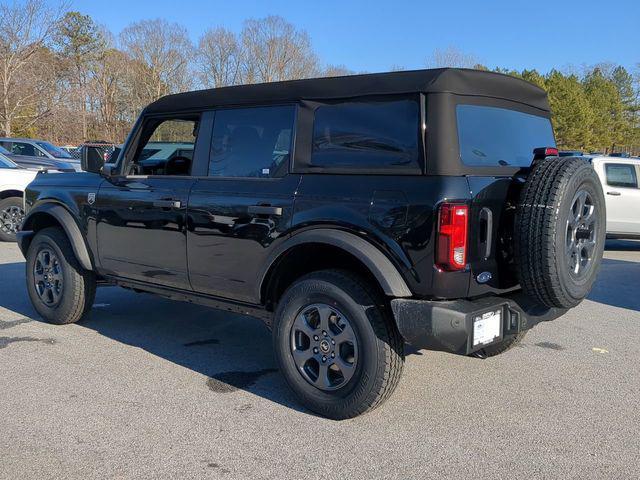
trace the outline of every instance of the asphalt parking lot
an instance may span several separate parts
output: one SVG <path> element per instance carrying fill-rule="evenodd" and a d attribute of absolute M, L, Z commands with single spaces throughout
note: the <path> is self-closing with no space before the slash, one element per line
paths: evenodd
<path fill-rule="evenodd" d="M 401 385 L 388 403 L 366 416 L 342 422 L 328 421 L 300 408 L 275 368 L 268 331 L 256 320 L 113 288 L 100 288 L 91 317 L 81 324 L 59 327 L 39 322 L 24 289 L 24 261 L 15 245 L 0 244 L 0 478 L 399 478 L 483 477 L 500 478 L 637 478 L 640 465 L 640 287 L 640 242 L 609 242 L 599 280 L 589 299 L 560 320 L 539 326 L 528 334 L 521 346 L 488 361 L 429 351 L 409 351 Z"/>

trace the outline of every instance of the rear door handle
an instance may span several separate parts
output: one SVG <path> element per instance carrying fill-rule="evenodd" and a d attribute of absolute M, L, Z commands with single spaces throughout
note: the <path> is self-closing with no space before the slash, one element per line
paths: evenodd
<path fill-rule="evenodd" d="M 608 190 L 607 195 L 617 196 L 621 196 L 621 193 L 616 191 L 609 191 Z"/>
<path fill-rule="evenodd" d="M 248 213 L 256 215 L 265 215 L 282 216 L 283 211 L 282 207 L 278 207 L 261 205 L 253 205 L 248 207 Z"/>
<path fill-rule="evenodd" d="M 181 201 L 177 200 L 154 200 L 153 202 L 153 206 L 155 207 L 166 208 L 175 208 L 177 209 L 181 207 Z"/>

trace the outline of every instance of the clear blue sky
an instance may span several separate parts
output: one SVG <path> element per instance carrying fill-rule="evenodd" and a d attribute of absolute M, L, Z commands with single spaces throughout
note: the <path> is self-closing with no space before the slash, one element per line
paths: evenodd
<path fill-rule="evenodd" d="M 411 68 L 422 68 L 434 49 L 452 47 L 474 56 L 488 67 L 535 68 L 544 72 L 550 69 L 609 61 L 631 68 L 640 62 L 640 0 L 528 0 L 480 0 L 408 1 L 318 0 L 314 1 L 206 0 L 72 0 L 72 8 L 89 14 L 116 34 L 131 21 L 160 17 L 185 25 L 194 41 L 207 28 L 220 25 L 238 32 L 246 18 L 257 18 L 273 14 L 281 16 L 309 33 L 322 62 L 328 64 L 342 64 L 355 71 L 384 71 L 395 65 Z"/>

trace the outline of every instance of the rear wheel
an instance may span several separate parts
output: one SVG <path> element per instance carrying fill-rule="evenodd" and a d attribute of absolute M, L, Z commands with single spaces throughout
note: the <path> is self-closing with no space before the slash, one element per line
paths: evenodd
<path fill-rule="evenodd" d="M 17 197 L 9 197 L 0 201 L 0 241 L 11 242 L 16 241 L 16 233 L 18 232 L 24 218 L 24 212 L 21 198 Z"/>
<path fill-rule="evenodd" d="M 50 227 L 38 232 L 31 243 L 27 252 L 26 274 L 28 294 L 35 309 L 48 322 L 61 325 L 77 322 L 89 311 L 94 301 L 96 289 L 96 280 L 93 272 L 86 271 L 79 265 L 67 236 L 60 228 Z"/>
<path fill-rule="evenodd" d="M 366 282 L 346 271 L 328 270 L 310 274 L 295 282 L 284 294 L 280 301 L 274 318 L 273 333 L 276 356 L 281 370 L 287 382 L 306 407 L 324 416 L 335 419 L 345 419 L 360 415 L 378 406 L 391 395 L 399 381 L 403 365 L 403 341 L 384 303 L 384 298 L 376 293 Z"/>

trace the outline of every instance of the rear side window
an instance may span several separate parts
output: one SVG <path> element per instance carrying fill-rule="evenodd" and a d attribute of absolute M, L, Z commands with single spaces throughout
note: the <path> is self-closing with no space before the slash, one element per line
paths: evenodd
<path fill-rule="evenodd" d="M 607 183 L 609 186 L 633 188 L 637 188 L 638 186 L 636 172 L 634 166 L 629 164 L 606 164 L 605 167 Z"/>
<path fill-rule="evenodd" d="M 311 165 L 315 167 L 356 169 L 361 170 L 420 168 L 419 155 L 419 102 L 407 99 L 388 101 L 357 101 L 319 106 L 315 112 Z"/>
<path fill-rule="evenodd" d="M 14 154 L 26 156 L 45 156 L 38 152 L 33 145 L 26 143 L 18 142 L 14 142 L 12 146 L 12 153 Z"/>
<path fill-rule="evenodd" d="M 241 108 L 217 111 L 215 117 L 209 167 L 209 176 L 259 178 L 271 178 L 284 170 L 288 164 L 291 152 L 295 111 L 295 106 L 275 106 L 267 107 Z"/>
<path fill-rule="evenodd" d="M 504 166 L 529 167 L 533 159 L 533 149 L 540 147 L 556 147 L 551 123 L 548 118 L 508 109 L 484 106 L 460 104 L 456 107 L 457 123 L 461 161 L 468 166 L 489 167 Z"/>

